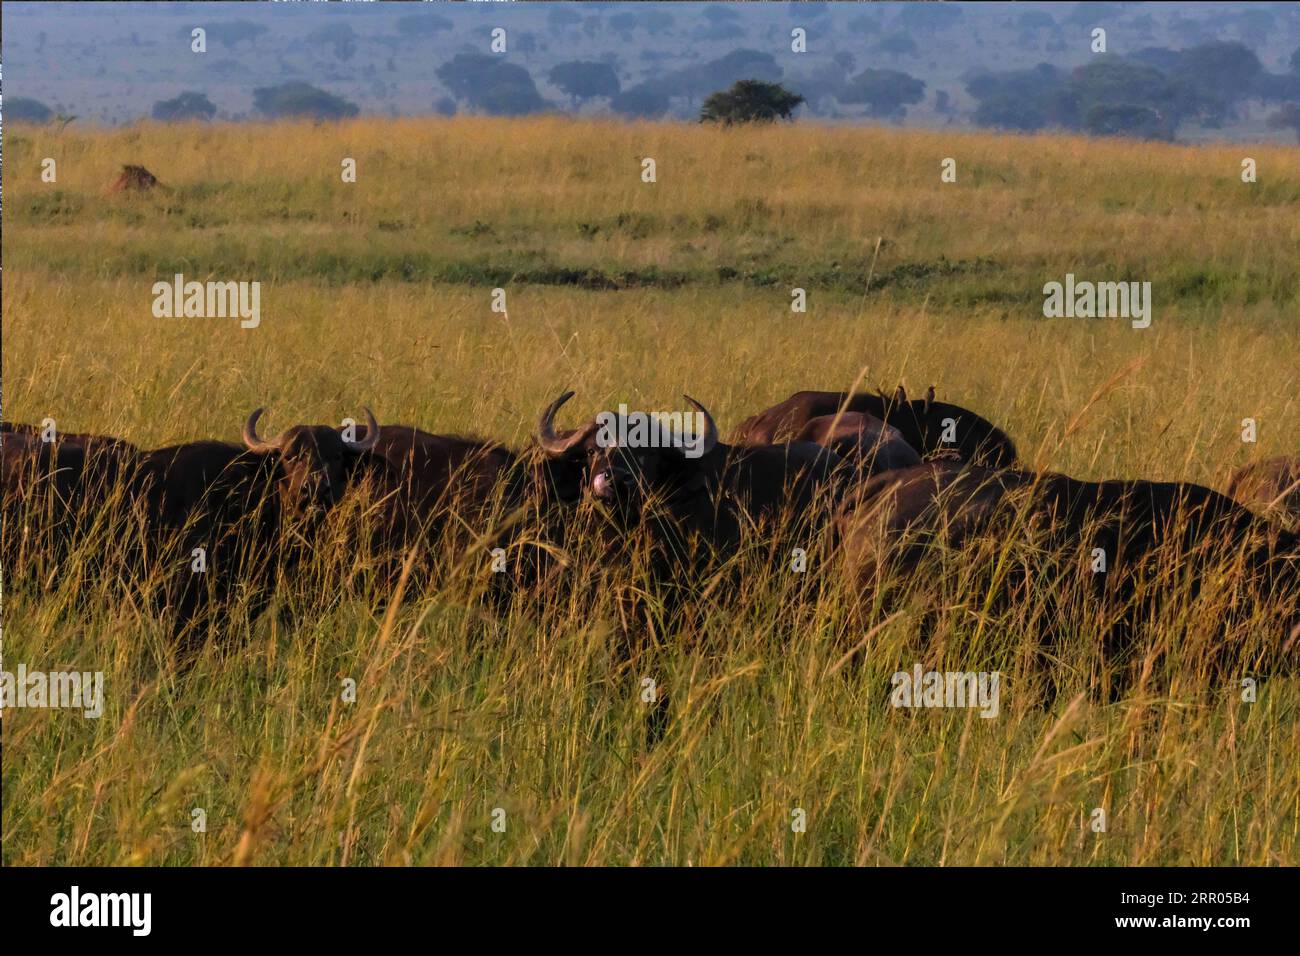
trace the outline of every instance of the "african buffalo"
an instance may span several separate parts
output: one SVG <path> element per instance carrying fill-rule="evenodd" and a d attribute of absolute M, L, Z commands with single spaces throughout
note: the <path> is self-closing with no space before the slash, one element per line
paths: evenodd
<path fill-rule="evenodd" d="M 567 391 L 547 408 L 539 419 L 536 441 L 550 459 L 581 466 L 586 496 L 611 519 L 605 532 L 607 552 L 624 554 L 640 540 L 649 544 L 649 575 L 655 586 L 672 582 L 673 597 L 663 597 L 667 617 L 679 611 L 681 595 L 692 592 L 717 557 L 735 555 L 746 540 L 760 540 L 769 546 L 779 533 L 806 546 L 830 514 L 830 505 L 839 492 L 846 465 L 833 451 L 807 442 L 755 447 L 730 446 L 719 441 L 715 420 L 703 406 L 686 396 L 703 427 L 693 435 L 675 433 L 657 447 L 644 447 L 645 443 L 613 440 L 614 436 L 632 434 L 627 415 L 612 416 L 560 434 L 555 429 L 555 413 L 573 394 Z M 624 619 L 645 622 L 639 596 L 632 607 L 620 607 Z"/>
<path fill-rule="evenodd" d="M 47 444 L 85 448 L 86 452 L 106 451 L 110 453 L 129 454 L 138 450 L 136 446 L 124 440 L 112 436 L 89 433 L 73 433 L 54 431 L 52 441 Z M 40 443 L 44 443 L 45 427 L 23 423 L 3 422 L 0 426 L 0 443 L 8 444 L 13 439 L 15 451 Z"/>
<path fill-rule="evenodd" d="M 243 587 L 250 594 L 253 613 L 259 611 L 269 597 L 280 507 L 276 486 L 285 476 L 276 458 L 220 442 L 193 442 L 147 452 L 108 436 L 63 434 L 54 442 L 41 442 L 39 429 L 19 425 L 3 433 L 5 558 L 20 569 L 39 552 L 51 559 L 51 571 L 63 571 L 62 559 L 93 526 L 101 532 L 94 544 L 93 566 L 98 575 L 116 581 L 153 579 L 157 586 L 149 591 L 156 609 L 171 612 L 172 636 L 195 638 L 194 624 L 204 623 Z M 38 531 L 48 535 L 37 540 L 53 547 L 23 544 Z"/>
<path fill-rule="evenodd" d="M 806 442 L 756 447 L 736 447 L 721 443 L 712 414 L 692 398 L 685 396 L 700 426 L 688 435 L 684 420 L 680 429 L 656 427 L 660 441 L 632 440 L 637 431 L 630 414 L 604 415 L 574 430 L 556 432 L 555 415 L 574 393 L 566 391 L 540 415 L 535 441 L 548 459 L 580 468 L 585 496 L 610 518 L 600 529 L 603 570 L 612 564 L 644 568 L 649 581 L 614 585 L 621 643 L 616 655 L 625 662 L 636 662 L 652 650 L 657 620 L 663 620 L 663 632 L 671 633 L 688 604 L 715 570 L 731 582 L 716 593 L 733 592 L 739 582 L 740 564 L 725 562 L 751 542 L 776 551 L 784 562 L 791 550 L 776 543 L 781 539 L 807 548 L 830 513 L 847 465 L 830 449 Z M 661 686 L 647 725 L 648 742 L 653 743 L 666 731 L 670 692 Z M 584 577 L 602 581 L 595 572 Z"/>
<path fill-rule="evenodd" d="M 986 419 L 960 406 L 934 400 L 932 388 L 923 400 L 908 400 L 904 388 L 900 386 L 893 395 L 815 391 L 802 391 L 744 421 L 736 430 L 734 440 L 741 445 L 761 445 L 794 439 L 812 420 L 845 412 L 865 413 L 892 427 L 922 457 L 949 456 L 987 467 L 1011 467 L 1017 459 L 1016 448 L 1010 437 Z"/>
<path fill-rule="evenodd" d="M 31 562 L 46 558 L 49 572 L 59 568 L 76 543 L 84 538 L 109 502 L 121 496 L 122 479 L 131 471 L 138 449 L 129 443 L 109 436 L 75 433 L 58 433 L 50 443 L 43 440 L 44 430 L 38 426 L 4 423 L 0 436 L 0 550 L 6 569 L 16 580 L 24 578 Z"/>
<path fill-rule="evenodd" d="M 581 469 L 572 462 L 548 459 L 533 448 L 520 453 L 494 442 L 469 436 L 436 434 L 407 425 L 382 425 L 366 457 L 347 473 L 349 488 L 369 497 L 354 532 L 361 537 L 354 544 L 366 549 L 380 580 L 393 584 L 412 548 L 419 548 L 425 556 L 412 565 L 407 589 L 419 586 L 440 569 L 489 568 L 488 595 L 495 602 L 509 601 L 556 571 L 550 552 L 560 544 L 567 519 L 561 506 L 581 499 Z M 372 433 L 368 428 L 359 436 L 369 445 Z M 463 555 L 479 555 L 465 564 Z"/>
<path fill-rule="evenodd" d="M 261 455 L 272 455 L 278 460 L 283 477 L 283 489 L 288 505 L 317 511 L 330 508 L 340 500 L 347 486 L 350 472 L 360 459 L 370 453 L 379 439 L 379 426 L 369 408 L 365 408 L 366 430 L 364 437 L 350 441 L 344 438 L 340 430 L 324 425 L 298 425 L 288 428 L 269 441 L 260 439 L 255 427 L 265 408 L 258 408 L 251 413 L 243 428 L 243 441 L 249 451 Z"/>
<path fill-rule="evenodd" d="M 1257 508 L 1264 514 L 1290 525 L 1300 526 L 1300 456 L 1281 456 L 1245 466 L 1232 474 L 1227 491 L 1229 496 L 1244 504 Z"/>
<path fill-rule="evenodd" d="M 860 466 L 862 479 L 879 473 L 913 466 L 921 463 L 921 458 L 897 429 L 868 414 L 857 412 L 845 412 L 811 418 L 792 440 L 799 442 L 806 442 L 829 448 L 846 461 Z"/>
<path fill-rule="evenodd" d="M 623 519 L 634 522 L 644 517 L 646 505 L 653 504 L 688 533 L 702 535 L 712 546 L 726 548 L 738 545 L 748 519 L 771 519 L 787 509 L 797 515 L 810 510 L 819 489 L 832 484 L 832 475 L 843 460 L 827 448 L 807 442 L 754 446 L 731 446 L 720 442 L 713 416 L 694 399 L 684 396 L 704 424 L 703 434 L 694 436 L 696 454 L 690 453 L 687 436 L 678 435 L 678 442 L 652 447 L 609 441 L 608 432 L 623 433 L 631 430 L 612 424 L 605 430 L 597 420 L 563 434 L 556 433 L 554 418 L 560 407 L 574 395 L 567 391 L 548 407 L 538 421 L 537 444 L 549 458 L 583 463 L 587 494 L 612 507 Z"/>
<path fill-rule="evenodd" d="M 144 519 L 137 562 L 146 577 L 156 576 L 161 586 L 153 593 L 156 608 L 171 612 L 173 638 L 183 638 L 183 650 L 191 650 L 202 642 L 206 628 L 241 595 L 247 598 L 250 619 L 260 613 L 270 600 L 281 555 L 279 545 L 283 488 L 292 479 L 280 456 L 217 441 L 195 441 L 140 453 L 132 477 L 132 498 L 137 515 Z"/>
<path fill-rule="evenodd" d="M 1063 582 L 1080 581 L 1108 623 L 1102 650 L 1107 661 L 1131 660 L 1138 624 L 1151 619 L 1166 593 L 1186 587 L 1191 595 L 1200 593 L 1202 579 L 1229 568 L 1235 591 L 1224 599 L 1244 612 L 1278 598 L 1288 619 L 1278 622 L 1269 653 L 1278 651 L 1300 618 L 1300 537 L 1284 532 L 1218 492 L 1192 483 L 1133 480 L 1083 481 L 1059 474 L 986 469 L 957 462 L 937 461 L 871 478 L 848 503 L 839 523 L 842 550 L 857 581 L 868 589 L 913 573 L 935 549 L 969 549 L 977 541 L 1027 544 L 1024 554 L 1004 565 L 1009 576 L 1053 601 Z M 1215 667 L 1226 668 L 1230 649 L 1220 643 L 1214 647 Z"/>

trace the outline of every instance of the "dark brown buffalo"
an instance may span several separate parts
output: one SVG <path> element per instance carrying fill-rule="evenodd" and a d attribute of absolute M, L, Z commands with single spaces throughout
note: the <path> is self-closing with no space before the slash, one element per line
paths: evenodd
<path fill-rule="evenodd" d="M 23 581 L 34 563 L 44 563 L 42 574 L 58 568 L 115 496 L 122 498 L 122 479 L 129 473 L 138 450 L 130 443 L 108 436 L 79 433 L 55 433 L 53 441 L 42 441 L 45 430 L 38 426 L 4 423 L 0 436 L 0 551 L 11 580 Z"/>
<path fill-rule="evenodd" d="M 1278 600 L 1287 619 L 1277 622 L 1274 650 L 1286 655 L 1292 630 L 1300 621 L 1300 539 L 1266 522 L 1222 494 L 1192 483 L 1136 480 L 1083 481 L 1059 474 L 987 469 L 942 460 L 875 477 L 852 500 L 840 522 L 842 547 L 852 570 L 867 589 L 916 570 L 936 548 L 965 549 L 977 540 L 1027 542 L 1035 571 L 1021 576 L 1021 584 L 1051 595 L 1063 582 L 1083 580 L 1087 592 L 1112 611 L 1103 650 L 1107 660 L 1121 660 L 1131 655 L 1136 627 L 1157 610 L 1163 589 L 1180 587 L 1178 577 L 1187 574 L 1192 594 L 1199 593 L 1201 578 L 1229 566 L 1238 591 L 1231 602 L 1245 612 L 1263 600 Z M 1227 666 L 1227 647 L 1216 647 L 1215 667 Z M 1098 554 L 1104 556 L 1105 571 L 1093 571 Z"/>
<path fill-rule="evenodd" d="M 843 412 L 810 419 L 793 439 L 798 442 L 806 442 L 829 448 L 846 461 L 859 466 L 862 479 L 879 473 L 913 466 L 921 463 L 921 457 L 905 440 L 899 431 L 874 416 L 859 412 Z"/>
<path fill-rule="evenodd" d="M 435 434 L 406 425 L 386 425 L 379 428 L 377 438 L 371 447 L 371 454 L 384 460 L 397 480 L 401 500 L 423 525 L 436 524 L 438 519 L 460 510 L 475 511 L 489 507 L 502 484 L 518 463 L 518 456 L 500 444 L 471 437 Z"/>
<path fill-rule="evenodd" d="M 573 393 L 562 395 L 540 416 L 536 443 L 550 459 L 580 467 L 585 495 L 608 517 L 604 532 L 606 564 L 625 565 L 633 553 L 643 553 L 651 587 L 671 590 L 661 596 L 666 621 L 675 616 L 711 567 L 740 551 L 745 542 L 758 541 L 768 548 L 778 535 L 806 548 L 829 515 L 847 467 L 833 451 L 808 442 L 756 447 L 730 446 L 719 441 L 715 420 L 697 401 L 685 398 L 704 424 L 701 432 L 678 436 L 665 447 L 627 447 L 612 440 L 621 433 L 629 420 L 611 416 L 603 425 L 596 419 L 575 430 L 556 432 L 554 415 Z M 627 635 L 648 623 L 641 595 L 620 607 Z"/>
<path fill-rule="evenodd" d="M 763 445 L 792 440 L 813 420 L 843 412 L 855 412 L 870 415 L 897 430 L 905 442 L 922 457 L 947 456 L 987 467 L 1011 467 L 1017 459 L 1017 451 L 1010 437 L 990 422 L 972 411 L 950 403 L 934 401 L 932 388 L 923 400 L 908 400 L 901 385 L 893 395 L 815 391 L 802 391 L 744 421 L 736 430 L 733 440 L 740 445 Z"/>
<path fill-rule="evenodd" d="M 84 448 L 88 452 L 105 451 L 129 454 L 138 450 L 135 445 L 116 437 L 91 433 L 72 433 L 53 431 L 51 444 L 72 446 Z M 36 443 L 43 443 L 46 430 L 43 426 L 22 423 L 2 422 L 0 426 L 0 443 L 7 443 L 13 438 L 15 450 L 30 447 Z"/>
<path fill-rule="evenodd" d="M 721 443 L 713 416 L 693 398 L 683 396 L 702 421 L 702 430 L 679 435 L 665 447 L 618 445 L 617 435 L 631 435 L 629 420 L 618 416 L 561 432 L 554 427 L 557 412 L 574 394 L 566 391 L 540 417 L 535 441 L 548 459 L 579 469 L 585 496 L 610 518 L 600 530 L 604 543 L 600 568 L 591 568 L 584 577 L 599 580 L 601 571 L 642 567 L 648 580 L 614 583 L 622 644 L 617 654 L 625 661 L 637 662 L 654 647 L 645 637 L 672 631 L 688 603 L 715 569 L 730 580 L 732 587 L 722 586 L 716 593 L 725 594 L 739 581 L 740 565 L 724 563 L 753 541 L 786 557 L 790 550 L 772 545 L 779 538 L 795 546 L 809 547 L 820 524 L 828 518 L 847 466 L 832 450 L 806 442 L 757 447 L 738 447 Z M 654 743 L 665 733 L 669 710 L 669 694 L 661 686 L 647 724 L 648 742 Z"/>
<path fill-rule="evenodd" d="M 717 549 L 739 546 L 744 528 L 753 520 L 769 520 L 786 511 L 798 515 L 810 510 L 820 489 L 834 486 L 833 474 L 844 462 L 828 449 L 806 442 L 756 446 L 733 446 L 722 443 L 710 412 L 688 395 L 685 400 L 703 417 L 704 434 L 696 437 L 698 456 L 686 453 L 687 437 L 675 447 L 625 447 L 601 438 L 601 425 L 594 420 L 579 428 L 558 434 L 555 428 L 555 413 L 574 393 L 566 391 L 539 418 L 537 444 L 549 458 L 579 463 L 584 470 L 585 493 L 611 507 L 628 522 L 644 519 L 647 505 L 653 504 L 688 533 L 700 535 Z"/>
<path fill-rule="evenodd" d="M 1281 456 L 1242 467 L 1232 474 L 1227 491 L 1230 497 L 1288 525 L 1300 527 L 1300 456 Z"/>
<path fill-rule="evenodd" d="M 277 458 L 220 442 L 193 442 L 147 452 L 109 436 L 62 434 L 56 442 L 41 442 L 39 428 L 18 425 L 3 433 L 5 555 L 17 572 L 43 558 L 50 573 L 63 571 L 62 560 L 93 527 L 97 532 L 89 564 L 109 580 L 143 582 L 155 608 L 169 620 L 173 637 L 198 640 L 204 626 L 242 590 L 249 595 L 251 613 L 258 613 L 270 597 L 280 515 L 279 484 L 286 478 Z M 202 571 L 195 565 L 201 547 Z"/>
<path fill-rule="evenodd" d="M 200 645 L 220 614 L 239 598 L 245 599 L 250 620 L 265 608 L 273 592 L 281 551 L 279 547 L 283 490 L 290 477 L 280 456 L 217 441 L 196 441 L 140 453 L 132 475 L 131 493 L 135 514 L 144 520 L 136 562 L 138 571 L 158 584 L 153 593 L 156 608 L 170 617 L 174 637 L 182 639 L 186 650 Z"/>
<path fill-rule="evenodd" d="M 563 506 L 577 503 L 582 496 L 581 469 L 571 461 L 550 459 L 531 449 L 520 454 L 494 442 L 467 436 L 436 434 L 406 425 L 383 425 L 368 457 L 384 462 L 383 472 L 370 466 L 370 494 L 378 500 L 369 510 L 368 544 L 387 578 L 392 579 L 413 547 L 450 566 L 461 563 L 468 547 L 478 552 L 471 560 L 494 569 L 489 578 L 489 597 L 500 603 L 531 589 L 557 570 L 549 552 L 561 543 L 567 517 Z M 412 566 L 416 582 L 432 570 L 427 559 Z M 360 483 L 362 473 L 354 471 L 349 481 Z"/>
<path fill-rule="evenodd" d="M 339 429 L 325 425 L 294 425 L 267 442 L 257 435 L 256 425 L 265 409 L 259 407 L 248 417 L 243 430 L 243 441 L 248 450 L 256 454 L 275 456 L 282 472 L 282 490 L 288 506 L 311 511 L 323 511 L 337 504 L 348 486 L 351 472 L 362 458 L 369 455 L 379 439 L 380 428 L 369 408 L 365 408 L 366 425 L 363 437 L 348 441 Z"/>

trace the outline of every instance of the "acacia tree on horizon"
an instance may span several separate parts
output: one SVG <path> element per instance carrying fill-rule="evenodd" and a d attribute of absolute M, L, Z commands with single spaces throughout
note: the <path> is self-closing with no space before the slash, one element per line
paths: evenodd
<path fill-rule="evenodd" d="M 786 120 L 791 118 L 794 110 L 806 100 L 803 96 L 789 91 L 779 84 L 750 79 L 736 81 L 729 90 L 714 92 L 703 103 L 699 122 L 719 122 L 725 125 L 747 122 L 773 122 L 779 119 Z"/>

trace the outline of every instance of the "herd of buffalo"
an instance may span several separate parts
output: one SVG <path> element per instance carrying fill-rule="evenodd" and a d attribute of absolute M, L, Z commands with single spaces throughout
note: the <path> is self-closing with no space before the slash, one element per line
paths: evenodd
<path fill-rule="evenodd" d="M 10 423 L 2 425 L 3 509 L 0 539 L 7 583 L 40 589 L 57 582 L 59 563 L 74 554 L 93 563 L 96 548 L 116 547 L 159 578 L 152 605 L 183 645 L 206 639 L 236 596 L 258 614 L 289 567 L 322 546 L 313 533 L 352 496 L 364 493 L 362 531 L 352 544 L 375 554 L 394 576 L 409 576 L 422 557 L 445 552 L 452 534 L 474 544 L 466 553 L 492 567 L 496 597 L 513 601 L 556 584 L 567 533 L 579 515 L 597 514 L 613 559 L 634 535 L 645 545 L 651 577 L 675 588 L 658 606 L 657 626 L 690 606 L 691 584 L 727 574 L 730 557 L 767 546 L 775 561 L 787 562 L 790 544 L 837 568 L 839 585 L 879 608 L 890 583 L 918 579 L 927 561 L 953 552 L 996 564 L 999 552 L 979 544 L 1032 541 L 1037 563 L 998 577 L 1004 589 L 1051 590 L 1071 576 L 1101 618 L 1106 652 L 1123 655 L 1174 581 L 1226 590 L 1220 643 L 1232 643 L 1233 615 L 1268 633 L 1237 670 L 1274 671 L 1289 664 L 1300 633 L 1300 457 L 1267 461 L 1236 473 L 1225 494 L 1193 483 L 1138 480 L 1087 481 L 1023 468 L 1012 439 L 988 419 L 955 404 L 908 397 L 902 385 L 892 393 L 803 391 L 743 421 L 725 443 L 709 411 L 687 397 L 705 429 L 688 456 L 681 445 L 626 447 L 610 442 L 595 420 L 566 430 L 555 421 L 570 392 L 542 412 L 530 447 L 517 452 L 492 442 L 378 422 L 367 408 L 364 425 L 296 425 L 268 438 L 259 434 L 260 408 L 245 421 L 241 443 L 196 441 L 146 451 L 120 438 Z M 1078 604 L 1057 614 L 1067 625 Z"/>

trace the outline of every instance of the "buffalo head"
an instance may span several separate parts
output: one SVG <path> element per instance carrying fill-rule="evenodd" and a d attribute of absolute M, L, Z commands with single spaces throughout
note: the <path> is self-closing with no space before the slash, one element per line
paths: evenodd
<path fill-rule="evenodd" d="M 673 422 L 675 416 L 653 417 L 640 413 L 603 413 L 578 429 L 557 433 L 554 420 L 559 408 L 574 395 L 570 390 L 559 397 L 541 414 L 535 439 L 548 458 L 580 462 L 585 466 L 584 484 L 587 494 L 630 515 L 639 513 L 642 505 L 653 493 L 669 491 L 686 482 L 698 469 L 693 463 L 710 455 L 718 446 L 718 429 L 709 411 L 693 399 L 684 395 L 701 427 L 688 429 L 683 418 Z"/>
<path fill-rule="evenodd" d="M 308 507 L 327 508 L 337 503 L 344 493 L 350 468 L 357 457 L 369 452 L 380 438 L 380 428 L 369 408 L 364 409 L 367 427 L 363 438 L 349 442 L 333 427 L 322 425 L 299 425 L 290 427 L 269 441 L 259 438 L 255 425 L 265 409 L 259 407 L 248 417 L 243 430 L 243 441 L 252 452 L 278 455 L 290 500 Z"/>

